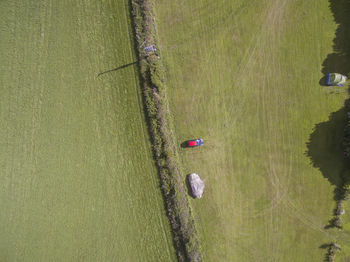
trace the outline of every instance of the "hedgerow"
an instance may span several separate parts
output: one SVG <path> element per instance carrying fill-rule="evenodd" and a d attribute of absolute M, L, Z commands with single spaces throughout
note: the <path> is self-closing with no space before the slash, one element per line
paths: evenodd
<path fill-rule="evenodd" d="M 331 243 L 330 245 L 329 243 L 328 251 L 326 255 L 325 261 L 330 262 L 334 262 L 336 257 L 336 255 L 340 250 L 341 252 L 341 247 L 336 243 Z"/>
<path fill-rule="evenodd" d="M 138 63 L 142 87 L 143 99 L 150 136 L 152 141 L 152 145 L 155 161 L 157 165 L 161 183 L 161 187 L 169 220 L 172 228 L 173 236 L 173 240 L 179 261 L 201 261 L 200 245 L 194 221 L 188 201 L 183 177 L 181 174 L 175 145 L 173 137 L 168 102 L 166 95 L 165 76 L 164 68 L 159 55 L 159 51 L 147 53 L 143 48 L 153 44 L 157 47 L 157 38 L 155 20 L 153 13 L 154 0 L 131 0 L 133 28 L 136 40 L 136 49 L 138 53 Z"/>

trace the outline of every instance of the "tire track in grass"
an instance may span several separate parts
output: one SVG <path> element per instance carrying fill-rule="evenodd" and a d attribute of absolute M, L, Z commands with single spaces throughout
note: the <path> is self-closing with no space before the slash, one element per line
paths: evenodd
<path fill-rule="evenodd" d="M 289 206 L 288 202 L 289 197 L 295 197 L 289 200 L 296 208 L 300 207 L 298 200 L 294 195 L 294 178 L 291 176 L 301 168 L 292 165 L 302 158 L 298 156 L 292 156 L 294 151 L 290 150 L 293 138 L 295 134 L 286 133 L 291 125 L 288 123 L 288 119 L 281 119 L 277 116 L 288 116 L 288 105 L 286 105 L 286 92 L 282 90 L 276 90 L 276 83 L 279 89 L 285 88 L 278 73 L 285 73 L 286 68 L 280 68 L 285 64 L 278 55 L 273 53 L 282 51 L 278 45 L 265 46 L 271 43 L 280 42 L 282 34 L 278 32 L 280 25 L 279 21 L 283 18 L 284 14 L 280 11 L 287 6 L 295 3 L 295 1 L 270 1 L 271 6 L 275 3 L 275 14 L 270 14 L 270 20 L 277 32 L 272 29 L 266 28 L 266 30 L 272 30 L 271 34 L 266 32 L 259 39 L 258 34 L 251 36 L 251 42 L 247 41 L 247 45 L 242 53 L 246 57 L 241 61 L 241 66 L 246 66 L 246 68 L 241 69 L 240 73 L 247 75 L 252 72 L 254 77 L 262 72 L 264 73 L 255 79 L 259 84 L 260 97 L 265 101 L 259 101 L 256 112 L 264 117 L 264 122 L 260 126 L 265 128 L 265 136 L 258 134 L 259 138 L 270 139 L 269 144 L 262 148 L 263 152 L 261 156 L 271 154 L 271 158 L 268 158 L 262 170 L 271 189 L 271 206 L 261 212 L 258 216 L 266 216 L 266 221 L 274 215 L 277 217 L 272 223 L 266 222 L 267 227 L 276 224 L 278 229 L 284 228 L 290 231 L 284 222 L 291 219 L 283 220 L 286 211 L 280 210 L 271 211 L 276 207 L 283 209 L 291 209 L 289 214 L 292 218 L 295 210 Z M 243 96 L 236 104 L 231 104 L 227 103 L 235 100 L 225 99 L 222 107 L 217 106 L 220 100 L 215 98 L 215 106 L 212 110 L 220 110 L 224 109 L 225 120 L 230 119 L 233 127 L 238 122 L 239 118 L 233 114 L 229 114 L 230 110 L 230 106 L 239 108 L 240 112 L 248 108 L 245 103 L 250 100 Z M 305 219 L 304 223 L 315 222 L 314 226 L 319 227 L 319 222 L 314 220 L 312 215 Z M 237 203 L 237 209 L 247 212 L 244 208 L 244 204 Z M 237 197 L 237 202 L 244 200 L 241 193 L 236 193 Z M 302 209 L 298 209 L 298 213 L 294 217 L 303 216 Z M 216 163 L 220 159 L 220 155 L 213 154 Z M 241 221 L 244 220 L 244 214 L 236 214 L 238 218 L 241 215 Z M 273 75 L 270 71 L 276 74 L 276 80 L 270 79 Z M 222 128 L 215 120 L 215 128 Z M 220 61 L 216 60 L 215 67 L 220 66 Z M 221 155 L 230 154 L 233 152 L 228 150 Z M 288 23 L 289 19 L 287 13 L 286 20 L 281 23 Z M 251 86 L 247 86 L 248 91 L 254 91 Z M 254 40 L 259 47 L 258 49 L 254 48 Z M 252 50 L 254 51 L 253 57 L 248 58 Z M 204 60 L 207 65 L 212 57 Z M 279 124 L 274 124 L 276 120 L 282 122 Z M 210 51 L 210 50 L 201 47 L 201 50 Z M 234 86 L 240 88 L 239 83 Z M 291 233 L 286 231 L 286 235 Z M 235 90 L 236 94 L 240 92 Z M 268 243 L 269 237 L 266 237 Z M 270 35 L 271 39 L 267 39 Z M 280 163 L 276 163 L 279 159 Z M 248 62 L 252 64 L 247 65 Z M 292 85 L 285 85 L 289 87 Z"/>
<path fill-rule="evenodd" d="M 325 231 L 320 229 L 320 225 L 314 224 L 316 223 L 310 222 L 314 219 L 309 218 L 309 219 L 305 218 L 305 214 L 304 216 L 301 212 L 296 212 L 296 208 L 288 196 L 288 194 L 284 194 L 288 197 L 284 198 L 288 201 L 283 201 L 284 204 L 294 210 L 295 210 L 297 216 L 302 222 L 316 230 L 323 232 Z M 290 160 L 289 165 L 289 175 L 285 174 L 286 179 L 285 184 L 282 188 L 286 188 L 288 186 L 290 179 L 290 175 L 292 171 L 292 163 Z M 278 179 L 278 177 L 276 173 L 274 163 L 270 161 L 271 172 L 268 174 L 272 174 L 274 178 L 271 179 Z M 275 142 L 274 146 L 269 145 L 269 149 L 268 151 L 274 152 L 278 152 L 278 148 L 276 148 L 276 144 Z M 269 111 L 267 114 L 269 114 L 270 118 L 269 122 L 272 123 L 275 121 Z M 277 116 L 279 109 L 280 111 L 280 107 L 274 107 L 275 111 L 274 112 Z M 277 93 L 275 93 L 275 97 L 276 103 L 280 99 L 277 97 Z M 272 131 L 273 130 L 273 126 L 268 128 Z M 279 195 L 279 192 L 276 192 L 277 196 Z M 283 141 L 283 137 L 282 135 L 282 139 Z M 274 61 L 274 56 L 273 59 Z"/>
<path fill-rule="evenodd" d="M 275 64 L 274 57 L 272 61 L 273 65 L 271 66 L 265 66 L 264 62 L 269 60 L 270 56 L 273 51 L 276 40 L 277 39 L 273 39 L 273 46 L 271 45 L 270 36 L 276 33 L 280 34 L 280 28 L 267 30 L 271 24 L 276 24 L 276 18 L 279 22 L 283 17 L 277 13 L 281 12 L 280 8 L 285 9 L 287 1 L 284 0 L 281 8 L 281 1 L 274 2 L 273 8 L 269 7 L 266 22 L 261 27 L 260 33 L 253 37 L 242 61 L 238 71 L 237 76 L 249 70 L 253 70 L 255 66 L 260 66 L 260 62 L 258 65 L 252 65 L 253 61 L 261 61 L 261 66 L 264 66 L 263 71 L 261 85 L 261 96 L 262 98 L 260 103 L 258 103 L 257 114 L 262 114 L 263 118 L 262 122 L 266 124 L 264 128 L 266 130 L 273 130 L 274 128 L 268 125 L 274 120 L 266 118 L 270 115 L 270 111 L 266 106 L 264 97 L 266 96 L 266 86 L 271 68 L 279 68 Z M 272 208 L 276 207 L 280 204 L 281 192 L 280 194 L 281 184 L 275 170 L 271 169 L 274 165 L 273 161 L 269 158 L 269 167 L 266 167 L 265 171 L 269 176 L 271 185 L 278 190 L 272 200 L 273 205 L 264 211 L 263 210 L 252 216 L 259 216 Z M 272 150 L 275 152 L 271 146 L 266 150 L 265 155 L 268 156 Z M 236 106 L 243 111 L 245 106 Z M 242 98 L 241 103 L 245 103 L 243 100 Z M 274 108 L 277 112 L 278 109 Z M 260 105 L 262 109 L 259 108 Z"/>
<path fill-rule="evenodd" d="M 259 91 L 260 98 L 257 109 L 257 114 L 262 116 L 263 129 L 269 134 L 274 133 L 274 116 L 277 116 L 280 111 L 277 94 L 272 94 L 272 98 L 270 95 L 270 78 L 279 71 L 279 66 L 278 61 L 274 52 L 274 48 L 279 45 L 279 37 L 283 28 L 283 24 L 281 25 L 283 15 L 286 8 L 287 1 L 276 1 L 272 6 L 268 7 L 265 23 L 261 27 L 260 33 L 252 39 L 250 45 L 245 54 L 245 56 L 239 67 L 238 76 L 256 67 L 261 67 L 263 74 L 259 77 L 261 78 Z M 274 135 L 275 143 L 269 143 L 267 147 L 264 155 L 268 157 L 268 164 L 265 169 L 265 172 L 268 176 L 273 189 L 271 201 L 272 205 L 266 209 L 259 212 L 254 216 L 259 216 L 263 215 L 270 218 L 269 223 L 265 223 L 265 231 L 270 231 L 269 229 L 280 225 L 278 217 L 271 212 L 281 204 L 287 195 L 286 191 L 282 191 L 282 187 L 286 182 L 288 185 L 288 174 L 285 174 L 287 181 L 282 182 L 275 165 L 275 160 L 270 153 L 278 152 L 276 143 L 278 139 Z M 279 261 L 278 251 L 280 247 L 280 241 L 272 234 L 265 234 L 265 246 L 273 248 L 271 252 L 274 261 Z M 269 61 L 267 66 L 265 61 Z M 273 100 L 272 104 L 269 100 Z M 271 104 L 273 105 L 271 109 Z"/>
<path fill-rule="evenodd" d="M 273 92 L 271 97 L 271 84 L 279 86 L 279 83 L 270 81 L 270 79 L 274 80 L 275 76 L 280 74 L 280 67 L 278 63 L 277 55 L 274 50 L 280 43 L 279 39 L 283 29 L 282 17 L 285 13 L 287 1 L 276 1 L 270 10 L 265 27 L 266 32 L 267 30 L 267 41 L 270 45 L 264 45 L 263 52 L 260 53 L 263 61 L 270 61 L 268 66 L 265 67 L 263 78 L 263 83 L 261 92 L 262 102 L 262 111 L 265 118 L 263 121 L 268 134 L 272 136 L 273 142 L 268 144 L 267 150 L 265 153 L 268 157 L 268 168 L 267 172 L 270 182 L 274 189 L 272 199 L 273 202 L 277 203 L 276 208 L 282 202 L 287 195 L 287 193 L 280 194 L 282 192 L 287 192 L 287 190 L 283 191 L 280 170 L 276 170 L 276 163 L 280 163 L 281 159 L 274 159 L 271 154 L 275 154 L 279 152 L 278 143 L 281 135 L 278 132 L 274 135 L 273 135 L 276 131 L 274 117 L 279 115 L 281 110 L 279 103 L 278 92 Z M 271 253 L 274 261 L 278 261 L 280 252 L 278 252 L 281 243 L 278 238 L 273 234 L 268 234 L 266 237 L 266 241 L 265 246 L 273 248 Z M 269 228 L 273 228 L 279 232 L 280 221 L 279 218 L 281 211 L 277 209 L 274 214 L 270 208 L 270 222 L 267 226 L 267 232 Z M 284 174 L 284 178 L 287 177 L 287 181 L 283 181 L 283 184 L 288 184 L 288 174 Z M 272 100 L 272 103 L 267 100 Z M 283 186 L 284 189 L 287 186 Z M 272 71 L 270 68 L 271 65 Z"/>
<path fill-rule="evenodd" d="M 263 56 L 267 52 L 272 52 L 266 48 L 269 43 L 266 36 L 266 30 L 268 22 L 267 22 L 263 25 L 259 35 L 255 35 L 252 39 L 239 68 L 238 76 L 242 74 L 247 74 L 246 71 L 247 71 L 261 65 L 256 65 L 254 64 L 256 60 L 260 61 L 264 61 L 268 60 Z M 270 182 L 277 191 L 272 201 L 273 205 L 268 208 L 253 215 L 254 216 L 265 216 L 268 211 L 272 212 L 272 210 L 280 204 L 286 194 L 285 192 L 281 197 L 281 183 L 276 173 L 276 171 L 272 162 L 270 158 L 269 166 L 266 169 L 266 173 L 270 175 Z M 266 101 L 262 100 L 264 116 L 269 114 L 266 109 L 265 102 Z M 240 220 L 243 221 L 244 214 L 248 212 L 243 210 L 241 206 Z M 263 123 L 267 123 L 266 129 L 270 129 L 274 127 L 268 126 L 267 117 Z M 265 155 L 269 155 L 274 148 L 270 147 Z M 267 81 L 265 76 L 262 83 L 264 89 Z M 275 19 L 274 13 L 273 12 L 268 15 L 274 19 Z M 244 110 L 244 107 L 235 105 L 237 107 L 242 111 Z M 243 104 L 246 102 L 242 99 L 239 103 Z M 267 66 L 263 70 L 270 70 Z M 249 213 L 249 217 L 253 217 L 250 211 Z M 226 113 L 226 118 L 229 118 L 228 114 Z M 268 76 L 267 72 L 263 75 Z M 274 59 L 271 63 L 275 63 Z M 269 246 L 267 242 L 265 246 Z M 272 218 L 273 215 L 268 215 Z M 256 235 L 257 231 L 253 233 Z M 278 3 L 274 6 L 276 6 L 280 3 Z M 274 247 L 277 248 L 275 244 Z M 269 21 L 269 19 L 266 20 Z"/>
<path fill-rule="evenodd" d="M 265 51 L 264 47 L 271 48 L 271 43 L 276 45 L 275 40 L 273 42 L 269 41 L 269 36 L 273 36 L 276 32 L 280 33 L 281 28 L 276 25 L 276 19 L 280 24 L 283 19 L 282 15 L 286 8 L 287 0 L 280 0 L 274 2 L 270 5 L 266 6 L 265 11 L 262 17 L 267 17 L 261 25 L 260 28 L 259 33 L 253 35 L 250 41 L 236 72 L 234 72 L 234 79 L 239 79 L 240 76 L 244 75 L 251 75 L 255 76 L 257 74 L 253 70 L 255 67 L 260 65 L 255 65 L 256 61 L 260 59 L 265 62 L 270 60 L 268 59 L 264 59 Z M 244 108 L 243 104 L 247 102 L 244 98 L 239 101 L 240 105 L 235 105 L 236 110 L 237 108 L 236 114 L 242 114 Z M 255 87 L 250 85 L 247 89 L 251 92 L 254 92 Z M 272 71 L 266 67 L 264 70 Z M 262 89 L 264 90 L 264 85 L 262 85 Z M 253 73 L 249 73 L 247 72 L 253 71 Z M 265 81 L 260 81 L 265 84 Z M 263 105 L 263 111 L 265 106 Z"/>
<path fill-rule="evenodd" d="M 284 206 L 289 208 L 293 212 L 287 212 L 288 215 L 296 218 L 308 227 L 315 231 L 321 232 L 327 236 L 330 234 L 322 228 L 322 224 L 315 223 L 315 217 L 304 214 L 306 213 L 296 207 L 291 199 L 288 194 L 284 194 L 286 201 L 284 199 L 282 203 Z M 289 185 L 290 181 L 290 176 L 292 172 L 292 161 L 289 161 L 289 172 L 284 175 L 285 179 L 283 188 L 285 188 Z M 276 171 L 274 163 L 270 161 L 271 172 L 268 173 L 273 176 L 271 179 L 274 180 L 277 178 L 279 180 Z M 265 153 L 272 152 L 278 152 L 278 148 L 276 148 L 276 143 L 273 145 L 269 145 L 269 150 Z M 274 123 L 274 118 L 270 111 L 266 113 L 270 116 L 269 119 L 270 123 Z M 278 112 L 281 106 L 275 106 L 274 114 L 278 115 Z M 275 93 L 275 101 L 278 102 L 280 101 L 277 93 Z M 280 139 L 282 139 L 283 146 L 285 143 L 283 133 Z M 267 126 L 272 132 L 273 130 L 273 126 Z M 279 190 L 275 192 L 277 197 L 279 197 Z M 286 111 L 286 106 L 283 106 L 283 110 Z M 275 62 L 274 59 L 276 57 L 272 57 L 272 61 Z M 281 185 L 280 181 L 277 182 Z M 278 135 L 276 132 L 276 138 Z M 278 252 L 273 252 L 276 254 Z"/>

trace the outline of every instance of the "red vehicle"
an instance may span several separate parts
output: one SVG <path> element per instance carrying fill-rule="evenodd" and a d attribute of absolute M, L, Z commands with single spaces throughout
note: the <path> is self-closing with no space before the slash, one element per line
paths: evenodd
<path fill-rule="evenodd" d="M 188 147 L 194 147 L 203 145 L 203 139 L 199 138 L 199 139 L 190 140 L 186 141 L 187 148 Z"/>

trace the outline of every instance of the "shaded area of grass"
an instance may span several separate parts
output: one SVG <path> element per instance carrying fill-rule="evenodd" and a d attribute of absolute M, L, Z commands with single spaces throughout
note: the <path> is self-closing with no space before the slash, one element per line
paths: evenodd
<path fill-rule="evenodd" d="M 335 72 L 347 75 L 350 70 L 350 2 L 346 0 L 330 0 L 329 2 L 331 10 L 334 16 L 334 20 L 338 25 L 335 35 L 333 49 L 333 53 L 329 54 L 322 64 L 323 68 L 322 73 L 326 74 L 331 72 Z"/>
<path fill-rule="evenodd" d="M 331 114 L 328 121 L 320 123 L 316 125 L 313 132 L 310 136 L 310 139 L 307 146 L 308 148 L 307 154 L 312 161 L 314 167 L 319 168 L 325 178 L 327 178 L 330 183 L 336 186 L 340 186 L 342 183 L 341 174 L 345 164 L 345 160 L 342 148 L 346 115 L 345 109 L 344 107 L 339 110 Z"/>
<path fill-rule="evenodd" d="M 331 114 L 328 121 L 323 123 L 317 124 L 314 131 L 311 135 L 308 145 L 308 154 L 313 162 L 315 168 L 319 168 L 322 174 L 331 184 L 335 185 L 334 194 L 334 198 L 336 205 L 333 211 L 333 217 L 325 227 L 325 229 L 336 228 L 341 230 L 343 225 L 341 217 L 344 213 L 344 203 L 347 198 L 348 191 L 346 187 L 348 172 L 350 169 L 350 163 L 344 148 L 343 144 L 347 119 L 347 112 L 349 112 L 349 100 L 346 100 L 343 108 Z M 333 42 L 333 52 L 329 54 L 323 63 L 322 73 L 325 75 L 332 72 L 344 74 L 348 76 L 350 69 L 350 2 L 345 0 L 329 0 L 329 5 L 334 17 L 335 22 L 338 24 Z M 325 261 L 334 261 L 337 253 L 340 249 L 337 244 L 333 243 L 323 245 L 329 249 L 325 257 Z M 320 79 L 320 85 L 325 85 L 325 76 Z"/>
<path fill-rule="evenodd" d="M 125 64 L 116 68 L 115 68 L 101 72 L 96 76 L 98 77 L 104 74 L 117 71 L 128 67 L 136 64 L 138 62 L 133 62 L 131 63 Z"/>
<path fill-rule="evenodd" d="M 341 228 L 341 223 L 340 216 L 344 198 L 344 192 L 343 188 L 344 182 L 344 175 L 350 167 L 349 161 L 344 154 L 342 145 L 344 136 L 344 130 L 346 122 L 346 114 L 347 108 L 346 106 L 331 114 L 328 121 L 317 124 L 313 132 L 310 136 L 310 139 L 307 145 L 308 149 L 307 154 L 310 158 L 315 168 L 319 169 L 324 177 L 333 185 L 335 186 L 334 193 L 334 199 L 337 203 L 333 213 L 334 217 L 330 219 L 329 224 L 325 227 L 326 229 L 335 227 L 337 228 Z"/>
<path fill-rule="evenodd" d="M 330 262 L 335 261 L 336 255 L 340 250 L 341 252 L 341 247 L 337 243 L 331 242 L 333 243 L 328 243 L 322 244 L 319 248 L 328 250 L 327 251 L 327 253 L 326 253 L 323 261 L 328 262 Z"/>

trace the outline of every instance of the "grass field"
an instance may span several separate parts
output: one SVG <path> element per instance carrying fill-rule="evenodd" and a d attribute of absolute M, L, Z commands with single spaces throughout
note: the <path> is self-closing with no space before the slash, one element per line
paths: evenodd
<path fill-rule="evenodd" d="M 156 170 L 153 164 L 150 146 L 140 101 L 140 90 L 132 41 L 128 2 L 123 0 L 113 1 L 7 1 L 0 2 L 0 145 L 0 261 L 176 261 L 171 239 L 170 228 L 165 213 Z"/>
<path fill-rule="evenodd" d="M 328 69 L 336 68 L 337 59 L 326 61 L 333 52 L 333 43 L 338 25 L 335 20 L 334 9 L 347 10 L 342 0 L 331 10 L 329 1 L 276 0 L 198 1 L 173 1 L 157 0 L 157 21 L 161 53 L 167 68 L 168 95 L 171 105 L 178 145 L 186 139 L 201 137 L 206 141 L 204 147 L 191 150 L 179 148 L 185 176 L 192 172 L 199 173 L 205 179 L 206 189 L 202 200 L 191 200 L 198 227 L 206 261 L 322 261 L 326 253 L 322 246 L 336 240 L 343 248 L 336 261 L 350 261 L 350 211 L 344 217 L 344 231 L 338 231 L 324 228 L 332 216 L 335 205 L 333 191 L 344 168 L 341 149 L 342 132 L 345 120 L 343 105 L 348 95 L 345 89 L 320 86 L 320 80 Z"/>

